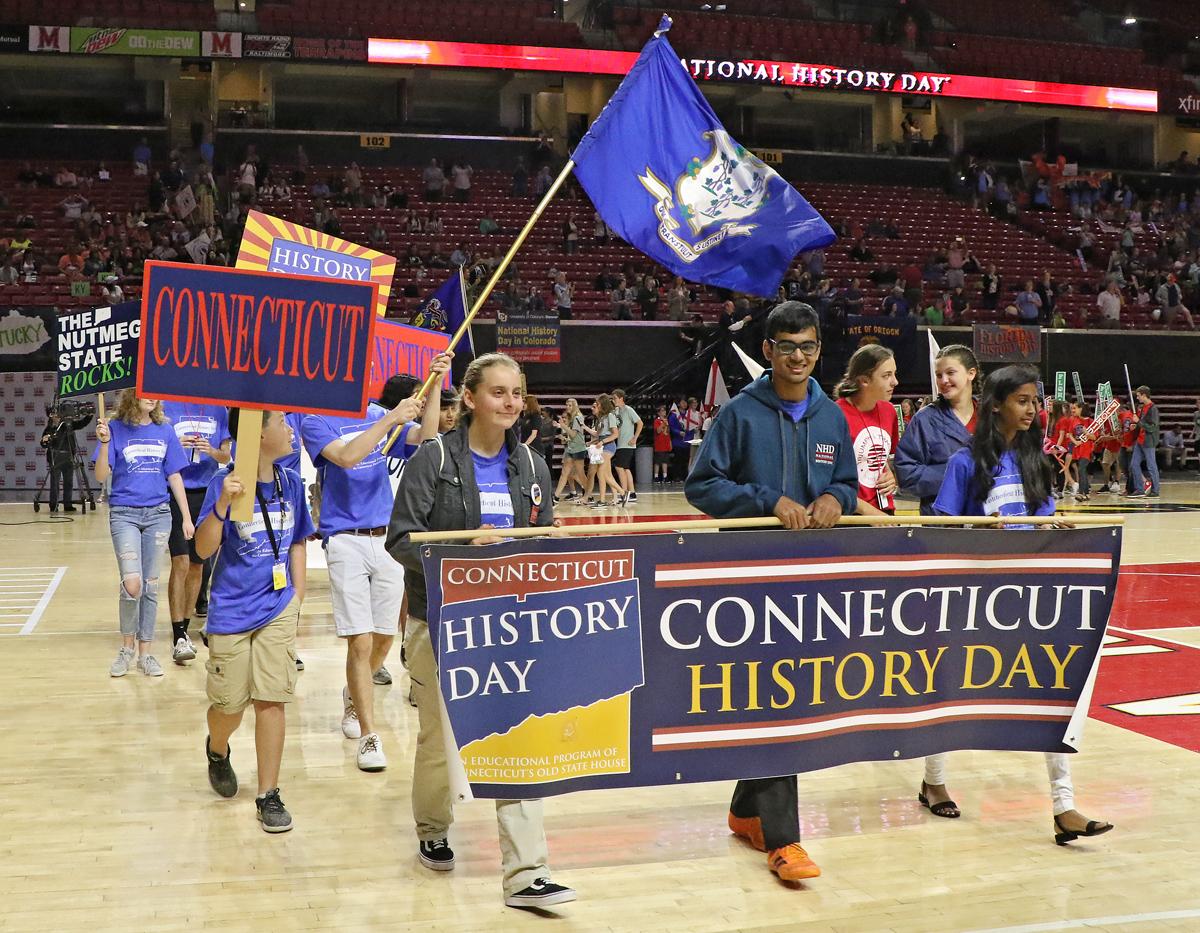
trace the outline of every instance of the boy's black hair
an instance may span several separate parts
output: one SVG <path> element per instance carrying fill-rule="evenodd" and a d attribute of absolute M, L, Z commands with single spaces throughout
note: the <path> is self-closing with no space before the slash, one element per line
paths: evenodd
<path fill-rule="evenodd" d="M 775 306 L 771 311 L 766 322 L 766 340 L 774 339 L 778 333 L 798 333 L 811 328 L 820 339 L 820 320 L 816 312 L 810 305 L 797 301 L 785 301 Z"/>
<path fill-rule="evenodd" d="M 1037 383 L 1039 376 L 1036 370 L 1026 365 L 1009 365 L 996 370 L 987 377 L 978 408 L 978 424 L 970 446 L 975 468 L 973 480 L 974 491 L 981 501 L 985 500 L 995 485 L 995 471 L 1007 446 L 999 427 L 997 408 L 1014 392 L 1024 385 Z M 1011 449 L 1016 459 L 1024 489 L 1027 512 L 1031 516 L 1049 499 L 1053 485 L 1053 471 L 1043 449 L 1043 436 L 1038 420 L 1034 420 L 1026 431 L 1018 431 L 1012 442 Z"/>
<path fill-rule="evenodd" d="M 404 399 L 412 396 L 421 385 L 422 381 L 411 375 L 405 374 L 397 374 L 387 380 L 381 392 L 379 403 L 388 410 L 394 409 Z"/>

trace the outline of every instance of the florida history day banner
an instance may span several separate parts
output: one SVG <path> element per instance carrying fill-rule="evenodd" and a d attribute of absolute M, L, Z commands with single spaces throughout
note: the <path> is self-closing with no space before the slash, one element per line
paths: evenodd
<path fill-rule="evenodd" d="M 1079 747 L 1117 579 L 1121 539 L 1119 528 L 1042 531 L 849 528 L 806 532 L 766 531 L 511 541 L 488 547 L 426 545 L 422 547 L 442 698 L 451 728 L 448 752 L 455 793 L 496 798 L 542 797 L 579 790 L 751 778 L 812 771 L 855 761 L 910 759 L 956 749 L 1071 751 Z"/>

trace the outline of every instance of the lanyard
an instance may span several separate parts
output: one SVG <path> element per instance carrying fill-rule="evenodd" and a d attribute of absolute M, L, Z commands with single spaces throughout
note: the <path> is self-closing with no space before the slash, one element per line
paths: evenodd
<path fill-rule="evenodd" d="M 279 562 L 279 542 L 271 526 L 267 504 L 257 483 L 255 492 L 261 511 L 265 528 L 273 552 L 275 563 Z M 286 507 L 284 502 L 281 478 L 278 466 L 273 465 L 275 499 L 281 504 L 281 516 Z M 282 536 L 282 521 L 281 523 L 280 536 Z"/>

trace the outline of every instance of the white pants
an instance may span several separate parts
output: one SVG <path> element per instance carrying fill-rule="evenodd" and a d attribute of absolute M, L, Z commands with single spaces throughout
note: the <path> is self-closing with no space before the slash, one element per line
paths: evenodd
<path fill-rule="evenodd" d="M 1053 815 L 1058 816 L 1074 808 L 1073 785 L 1070 768 L 1070 756 L 1062 753 L 1048 753 L 1044 755 L 1049 779 L 1053 810 Z M 925 757 L 925 771 L 924 782 L 928 785 L 944 785 L 946 781 L 946 753 Z"/>
<path fill-rule="evenodd" d="M 328 538 L 325 544 L 331 595 L 332 612 L 337 636 L 344 637 L 374 632 L 383 635 L 396 636 L 404 594 L 404 569 L 385 549 L 383 536 L 376 537 L 339 534 Z"/>

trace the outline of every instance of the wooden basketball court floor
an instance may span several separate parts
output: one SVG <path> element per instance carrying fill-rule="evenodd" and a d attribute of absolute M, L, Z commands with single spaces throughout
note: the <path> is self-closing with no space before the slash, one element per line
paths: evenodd
<path fill-rule="evenodd" d="M 768 874 L 763 857 L 729 835 L 724 825 L 730 784 L 593 792 L 548 799 L 546 817 L 554 878 L 578 888 L 579 901 L 536 916 L 502 906 L 494 809 L 487 800 L 460 806 L 451 836 L 458 869 L 442 875 L 418 866 L 409 807 L 411 760 L 417 722 L 396 648 L 389 662 L 396 684 L 377 688 L 376 702 L 389 768 L 381 774 L 361 774 L 339 729 L 344 650 L 333 634 L 325 575 L 314 573 L 301 621 L 300 653 L 307 665 L 291 707 L 280 786 L 296 828 L 284 835 L 265 835 L 254 819 L 252 713 L 232 743 L 242 791 L 233 801 L 217 798 L 206 784 L 203 656 L 183 669 L 170 663 L 164 574 L 156 653 L 167 669 L 163 678 L 107 676 L 117 646 L 117 578 L 104 509 L 66 521 L 19 506 L 0 506 L 0 776 L 0 931 L 301 930 L 818 931 L 1200 930 L 1200 483 L 1166 483 L 1163 500 L 1123 505 L 1116 497 L 1094 496 L 1093 509 L 1127 508 L 1122 584 L 1084 747 L 1073 763 L 1079 810 L 1116 823 L 1115 832 L 1063 848 L 1054 846 L 1046 776 L 1040 754 L 953 752 L 948 786 L 965 813 L 959 821 L 934 818 L 916 802 L 921 762 L 857 764 L 800 777 L 803 842 L 824 872 L 819 879 L 789 887 Z M 690 513 L 678 492 L 643 493 L 633 518 Z M 598 513 L 566 508 L 563 516 L 589 520 Z"/>

